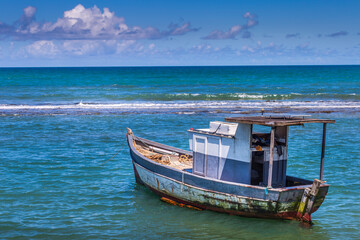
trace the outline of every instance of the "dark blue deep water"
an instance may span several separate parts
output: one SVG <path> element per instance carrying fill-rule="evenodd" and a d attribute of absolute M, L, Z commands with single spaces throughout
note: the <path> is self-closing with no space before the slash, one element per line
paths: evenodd
<path fill-rule="evenodd" d="M 360 66 L 309 66 L 305 67 L 205 67 L 87 68 L 0 68 L 0 239 L 232 239 L 359 239 L 360 233 Z M 207 127 L 209 121 L 222 119 L 229 116 L 244 116 L 258 114 L 262 107 L 267 114 L 303 114 L 315 117 L 336 119 L 336 124 L 328 124 L 324 178 L 331 185 L 328 195 L 320 209 L 312 215 L 314 227 L 304 228 L 294 221 L 246 218 L 207 211 L 197 211 L 169 205 L 143 187 L 135 183 L 132 167 L 125 139 L 126 127 L 130 127 L 136 135 L 188 150 L 187 129 Z M 318 178 L 321 146 L 321 124 L 309 124 L 304 127 L 291 127 L 288 160 L 288 174 L 311 179 Z M 110 159 L 118 151 L 118 155 Z"/>

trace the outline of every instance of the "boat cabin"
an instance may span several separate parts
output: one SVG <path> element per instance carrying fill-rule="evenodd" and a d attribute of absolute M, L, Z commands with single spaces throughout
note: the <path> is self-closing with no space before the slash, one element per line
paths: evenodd
<path fill-rule="evenodd" d="M 313 119 L 302 117 L 281 117 L 259 116 L 257 117 L 235 117 L 225 118 L 226 122 L 215 121 L 211 122 L 209 128 L 205 129 L 194 129 L 188 130 L 190 150 L 193 151 L 193 167 L 192 172 L 198 175 L 210 178 L 239 183 L 278 188 L 289 186 L 289 180 L 286 175 L 287 161 L 289 126 L 298 125 L 302 125 L 306 123 L 323 123 L 323 139 L 321 159 L 320 180 L 322 180 L 323 170 L 326 129 L 326 123 L 334 123 L 335 120 Z M 271 132 L 255 132 L 253 126 L 258 125 L 271 127 Z"/>

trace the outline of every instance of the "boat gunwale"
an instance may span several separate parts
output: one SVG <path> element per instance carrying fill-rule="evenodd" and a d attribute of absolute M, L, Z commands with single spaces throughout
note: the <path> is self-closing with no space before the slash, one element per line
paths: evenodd
<path fill-rule="evenodd" d="M 156 147 L 161 147 L 165 150 L 171 150 L 178 153 L 187 154 L 192 156 L 191 152 L 173 147 L 163 144 L 142 138 L 136 136 L 132 134 L 127 134 L 127 141 L 131 151 L 135 153 L 139 156 L 144 160 L 152 164 L 178 172 L 184 174 L 206 180 L 230 185 L 263 190 L 267 189 L 269 191 L 281 193 L 282 192 L 297 190 L 304 189 L 312 186 L 312 184 L 303 185 L 286 187 L 280 188 L 269 188 L 260 186 L 256 186 L 242 183 L 238 183 L 220 180 L 218 179 L 210 178 L 190 173 L 184 170 L 180 170 L 163 164 L 158 163 L 146 157 L 136 150 L 135 146 L 132 144 L 133 140 L 140 139 L 140 142 L 145 142 Z M 321 188 L 331 186 L 328 184 L 324 184 L 324 183 L 320 185 Z M 171 178 L 172 180 L 176 181 L 175 179 Z M 148 168 L 143 167 L 146 169 Z"/>

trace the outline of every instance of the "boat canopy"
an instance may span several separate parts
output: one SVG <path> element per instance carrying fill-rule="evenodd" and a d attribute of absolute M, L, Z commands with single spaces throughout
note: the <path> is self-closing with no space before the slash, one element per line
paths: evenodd
<path fill-rule="evenodd" d="M 248 117 L 229 117 L 224 119 L 229 122 L 239 123 L 250 124 L 254 124 L 272 127 L 288 126 L 297 125 L 302 125 L 306 123 L 335 123 L 335 120 L 325 119 L 321 119 L 305 118 L 305 116 L 252 116 Z"/>

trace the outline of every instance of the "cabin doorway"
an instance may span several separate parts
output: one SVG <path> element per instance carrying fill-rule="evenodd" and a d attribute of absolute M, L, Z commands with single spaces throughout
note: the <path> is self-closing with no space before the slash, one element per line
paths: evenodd
<path fill-rule="evenodd" d="M 264 151 L 253 151 L 252 154 L 251 174 L 251 185 L 255 185 L 260 186 L 258 185 L 263 185 L 263 180 L 264 162 L 264 158 L 265 156 Z"/>
<path fill-rule="evenodd" d="M 252 149 L 251 170 L 251 184 L 259 186 L 267 186 L 269 177 L 268 176 L 269 171 L 270 149 L 271 128 L 263 126 L 259 126 L 255 125 L 252 130 L 251 151 Z M 287 149 L 288 127 L 284 126 L 285 127 L 275 127 L 274 138 L 273 159 L 272 172 L 271 187 L 280 187 L 285 186 L 286 182 Z"/>

